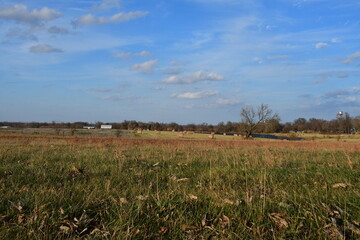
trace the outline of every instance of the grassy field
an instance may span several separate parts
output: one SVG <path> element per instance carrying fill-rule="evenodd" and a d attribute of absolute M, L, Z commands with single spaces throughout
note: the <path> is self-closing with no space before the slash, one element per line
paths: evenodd
<path fill-rule="evenodd" d="M 189 134 L 179 138 L 178 133 L 163 133 L 150 132 L 142 134 L 122 134 L 123 137 L 86 135 L 64 136 L 59 135 L 14 133 L 6 131 L 0 133 L 0 239 L 360 239 L 360 145 L 358 141 L 348 141 L 343 138 L 320 142 L 321 138 L 297 142 L 287 141 L 244 140 L 239 137 L 221 136 L 209 140 L 207 135 Z"/>

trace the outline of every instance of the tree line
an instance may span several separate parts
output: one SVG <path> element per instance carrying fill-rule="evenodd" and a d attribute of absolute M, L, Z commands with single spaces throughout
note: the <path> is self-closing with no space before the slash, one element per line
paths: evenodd
<path fill-rule="evenodd" d="M 237 133 L 246 132 L 249 128 L 247 123 L 243 121 L 239 122 L 233 122 L 229 121 L 216 124 L 200 123 L 202 124 L 179 124 L 174 122 L 170 123 L 150 122 L 144 122 L 132 120 L 130 121 L 127 120 L 122 122 L 98 122 L 94 123 L 86 122 L 50 122 L 0 122 L 0 126 L 9 126 L 15 128 L 57 128 L 80 129 L 86 126 L 93 126 L 99 129 L 101 125 L 106 124 L 112 125 L 112 129 L 134 130 L 139 129 L 165 131 L 184 131 L 207 132 L 230 133 Z M 327 120 L 314 118 L 307 119 L 303 118 L 299 118 L 291 122 L 281 123 L 279 118 L 272 118 L 264 121 L 260 121 L 252 133 L 286 133 L 294 131 L 295 132 L 308 132 L 331 133 L 350 133 L 357 130 L 360 130 L 360 116 L 352 117 L 346 112 L 343 117 L 331 120 Z"/>
<path fill-rule="evenodd" d="M 269 108 L 268 104 L 262 104 L 257 107 L 249 106 L 243 107 L 240 112 L 241 122 L 221 122 L 216 125 L 206 123 L 196 124 L 187 124 L 183 125 L 174 122 L 168 123 L 132 121 L 114 122 L 98 122 L 94 123 L 84 122 L 75 122 L 59 123 L 54 121 L 50 123 L 44 122 L 0 122 L 0 126 L 8 126 L 16 128 L 59 128 L 79 129 L 89 125 L 99 129 L 103 125 L 112 125 L 112 129 L 132 130 L 141 129 L 145 130 L 168 131 L 185 131 L 206 132 L 229 133 L 243 133 L 247 137 L 254 133 L 272 133 L 307 132 L 330 133 L 346 133 L 357 132 L 360 128 L 360 115 L 352 118 L 349 113 L 339 112 L 336 119 L 330 120 L 326 120 L 313 118 L 307 119 L 303 118 L 299 118 L 291 122 L 281 123 L 279 115 Z"/>

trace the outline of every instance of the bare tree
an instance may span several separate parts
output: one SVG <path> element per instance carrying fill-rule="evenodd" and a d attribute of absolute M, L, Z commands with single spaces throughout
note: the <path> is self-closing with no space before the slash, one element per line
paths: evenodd
<path fill-rule="evenodd" d="M 358 116 L 357 116 L 352 119 L 353 121 L 352 126 L 353 124 L 353 127 L 357 130 L 355 131 L 359 131 L 360 129 L 360 115 Z"/>
<path fill-rule="evenodd" d="M 253 132 L 257 130 L 261 125 L 268 124 L 274 119 L 279 121 L 279 116 L 270 109 L 267 104 L 261 104 L 261 105 L 256 108 L 256 109 L 252 106 L 247 106 L 241 109 L 241 118 L 242 122 L 245 127 L 246 134 L 246 138 L 249 138 Z"/>
<path fill-rule="evenodd" d="M 339 128 L 340 132 L 345 133 L 349 133 L 351 132 L 352 124 L 351 118 L 349 113 L 345 112 L 344 116 L 342 116 L 338 118 L 339 124 Z"/>

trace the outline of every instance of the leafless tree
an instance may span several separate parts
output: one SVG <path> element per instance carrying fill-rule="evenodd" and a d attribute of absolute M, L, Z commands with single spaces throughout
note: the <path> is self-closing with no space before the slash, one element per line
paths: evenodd
<path fill-rule="evenodd" d="M 274 119 L 279 120 L 279 118 L 278 114 L 274 114 L 267 104 L 261 104 L 261 105 L 256 108 L 256 109 L 252 106 L 247 106 L 241 109 L 241 119 L 244 126 L 245 126 L 246 138 L 249 138 L 253 132 L 257 130 L 261 125 L 268 124 Z"/>

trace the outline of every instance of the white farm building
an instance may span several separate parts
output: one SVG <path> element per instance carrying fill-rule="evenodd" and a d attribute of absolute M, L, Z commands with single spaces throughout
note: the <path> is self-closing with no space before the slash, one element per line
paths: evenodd
<path fill-rule="evenodd" d="M 112 125 L 101 125 L 100 128 L 103 129 L 112 129 Z"/>

